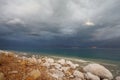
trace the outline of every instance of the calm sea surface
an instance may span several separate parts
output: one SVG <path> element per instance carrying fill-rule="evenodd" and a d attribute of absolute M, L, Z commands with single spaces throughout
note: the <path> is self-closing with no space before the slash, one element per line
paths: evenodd
<path fill-rule="evenodd" d="M 27 49 L 29 50 L 25 49 L 21 49 L 23 50 L 17 49 L 17 51 L 30 52 L 38 54 L 48 55 L 61 56 L 66 57 L 70 57 L 79 58 L 77 59 L 82 58 L 96 59 L 109 60 L 114 61 L 118 61 L 119 63 L 120 59 L 120 49 L 56 49 L 50 48 L 52 49 L 48 48 L 50 49 L 46 48 L 48 49 L 36 49 L 38 50 L 34 49 Z"/>

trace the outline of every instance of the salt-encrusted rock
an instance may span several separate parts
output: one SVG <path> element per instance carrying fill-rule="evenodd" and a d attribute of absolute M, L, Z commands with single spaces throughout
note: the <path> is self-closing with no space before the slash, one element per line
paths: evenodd
<path fill-rule="evenodd" d="M 88 80 L 99 80 L 101 79 L 97 76 L 89 72 L 88 71 L 85 75 L 85 78 Z"/>
<path fill-rule="evenodd" d="M 74 64 L 70 61 L 66 61 L 66 65 L 67 64 L 72 68 L 74 69 L 79 66 L 78 64 Z"/>
<path fill-rule="evenodd" d="M 1 71 L 0 74 L 0 80 L 4 80 L 4 75 Z"/>
<path fill-rule="evenodd" d="M 47 62 L 43 63 L 42 65 L 47 67 L 48 68 L 49 68 L 51 64 Z"/>
<path fill-rule="evenodd" d="M 46 66 L 48 69 L 54 62 L 54 60 L 50 58 L 45 58 L 45 63 L 43 63 L 43 66 Z"/>
<path fill-rule="evenodd" d="M 28 54 L 24 52 L 20 53 L 24 56 L 26 56 Z"/>
<path fill-rule="evenodd" d="M 37 63 L 41 63 L 41 59 L 36 60 L 39 62 Z"/>
<path fill-rule="evenodd" d="M 84 74 L 82 72 L 75 70 L 73 73 L 74 76 L 83 80 L 84 78 Z"/>
<path fill-rule="evenodd" d="M 66 64 L 65 60 L 64 59 L 60 59 L 59 61 L 58 59 L 58 63 L 62 64 L 62 65 Z"/>
<path fill-rule="evenodd" d="M 34 57 L 30 58 L 28 58 L 26 59 L 32 63 L 37 63 L 37 59 Z M 25 60 L 25 57 L 24 58 Z"/>
<path fill-rule="evenodd" d="M 3 53 L 3 50 L 0 50 L 0 53 Z"/>
<path fill-rule="evenodd" d="M 50 63 L 54 63 L 54 59 L 50 58 L 49 58 L 46 60 Z"/>
<path fill-rule="evenodd" d="M 75 77 L 77 78 L 71 79 L 72 80 L 83 80 L 81 78 Z"/>
<path fill-rule="evenodd" d="M 120 80 L 120 76 L 118 76 L 117 75 L 116 80 Z"/>
<path fill-rule="evenodd" d="M 62 65 L 57 63 L 56 63 L 51 64 L 57 69 L 59 70 L 63 70 L 61 69 Z"/>
<path fill-rule="evenodd" d="M 37 63 L 37 59 L 34 57 L 31 58 L 33 63 Z"/>
<path fill-rule="evenodd" d="M 26 60 L 27 58 L 28 57 L 22 56 L 21 59 Z"/>
<path fill-rule="evenodd" d="M 55 69 L 51 69 L 50 71 L 51 73 L 50 74 L 52 77 L 57 79 L 58 80 L 63 80 L 61 79 L 65 76 L 63 72 Z"/>
<path fill-rule="evenodd" d="M 30 76 L 34 79 L 36 80 L 36 79 L 40 77 L 41 74 L 39 70 L 32 70 L 29 74 L 28 76 Z"/>
<path fill-rule="evenodd" d="M 72 77 L 73 73 L 73 70 L 74 69 L 70 68 L 68 69 L 64 72 L 66 76 Z"/>
<path fill-rule="evenodd" d="M 65 72 L 69 69 L 71 68 L 69 67 L 61 67 L 61 69 Z"/>
<path fill-rule="evenodd" d="M 90 64 L 88 65 L 83 68 L 85 72 L 89 72 L 98 76 L 101 78 L 106 79 L 111 79 L 109 80 L 113 79 L 113 76 L 111 72 L 103 66 L 99 64 Z"/>
<path fill-rule="evenodd" d="M 102 79 L 105 80 L 110 80 L 108 79 Z"/>
<path fill-rule="evenodd" d="M 0 53 L 9 54 L 9 52 L 1 50 L 0 49 Z"/>

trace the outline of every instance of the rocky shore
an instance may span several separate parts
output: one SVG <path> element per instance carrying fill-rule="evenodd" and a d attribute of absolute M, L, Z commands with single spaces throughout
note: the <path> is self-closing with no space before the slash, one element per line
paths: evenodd
<path fill-rule="evenodd" d="M 1 49 L 0 54 L 0 80 L 120 80 L 120 78 L 119 76 L 115 77 L 113 75 L 108 69 L 101 65 L 96 63 L 92 63 L 84 66 L 82 66 L 79 64 L 73 63 L 72 61 L 63 59 L 56 60 L 52 58 L 48 57 L 37 57 L 33 55 L 34 56 L 25 56 L 14 53 L 16 52 L 6 51 L 2 51 Z"/>

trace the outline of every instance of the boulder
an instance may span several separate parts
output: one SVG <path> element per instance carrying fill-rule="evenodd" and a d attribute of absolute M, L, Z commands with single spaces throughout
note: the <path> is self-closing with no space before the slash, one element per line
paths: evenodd
<path fill-rule="evenodd" d="M 88 80 L 99 80 L 101 79 L 97 76 L 89 72 L 88 71 L 85 75 L 85 78 Z"/>
<path fill-rule="evenodd" d="M 38 70 L 32 70 L 29 74 L 28 76 L 31 76 L 34 80 L 38 79 L 41 75 L 40 71 Z"/>
<path fill-rule="evenodd" d="M 0 74 L 0 80 L 4 80 L 4 75 L 1 71 Z"/>
<path fill-rule="evenodd" d="M 82 72 L 75 70 L 73 73 L 73 74 L 76 78 L 80 78 L 80 79 L 84 80 L 84 74 Z"/>
<path fill-rule="evenodd" d="M 100 77 L 100 78 L 107 79 L 111 79 L 109 80 L 113 79 L 113 76 L 111 72 L 103 66 L 99 64 L 88 64 L 88 65 L 83 68 L 83 69 L 85 72 L 89 72 Z"/>
<path fill-rule="evenodd" d="M 69 69 L 71 68 L 69 67 L 61 67 L 62 71 L 65 72 Z"/>
<path fill-rule="evenodd" d="M 63 72 L 55 69 L 51 69 L 50 72 L 51 72 L 50 75 L 54 78 L 56 78 L 56 80 L 63 80 L 61 79 L 65 76 Z"/>
<path fill-rule="evenodd" d="M 54 64 L 54 59 L 50 58 L 45 58 L 45 63 L 44 61 L 43 66 L 46 66 L 48 68 L 52 65 Z"/>
<path fill-rule="evenodd" d="M 42 62 L 41 59 L 36 60 L 39 62 L 37 63 L 41 63 Z"/>
<path fill-rule="evenodd" d="M 108 79 L 102 79 L 105 80 L 110 80 Z"/>
<path fill-rule="evenodd" d="M 62 65 L 57 63 L 56 63 L 51 64 L 57 69 L 59 70 L 63 70 L 61 69 Z"/>
<path fill-rule="evenodd" d="M 72 68 L 74 69 L 78 67 L 79 65 L 78 64 L 74 64 L 70 61 L 66 61 L 66 65 L 67 64 Z"/>
<path fill-rule="evenodd" d="M 52 64 L 53 62 L 54 64 L 54 59 L 50 58 L 46 59 L 46 61 Z"/>
<path fill-rule="evenodd" d="M 118 76 L 117 75 L 116 80 L 120 80 L 120 76 Z"/>
<path fill-rule="evenodd" d="M 69 80 L 84 80 L 82 79 L 77 77 L 75 78 Z"/>
<path fill-rule="evenodd" d="M 65 59 L 61 59 L 57 61 L 59 62 L 58 63 L 62 64 L 62 65 L 66 64 Z"/>
<path fill-rule="evenodd" d="M 34 57 L 30 58 L 28 58 L 26 59 L 32 63 L 37 63 L 37 59 Z M 25 58 L 24 57 L 24 59 L 25 59 Z"/>

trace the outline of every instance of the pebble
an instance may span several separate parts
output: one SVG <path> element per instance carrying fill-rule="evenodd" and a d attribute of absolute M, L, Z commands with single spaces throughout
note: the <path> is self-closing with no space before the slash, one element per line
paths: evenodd
<path fill-rule="evenodd" d="M 34 77 L 32 78 L 36 80 L 36 79 L 40 77 L 41 74 L 39 70 L 37 69 L 38 70 L 33 70 L 29 73 L 29 77 L 30 76 Z"/>
<path fill-rule="evenodd" d="M 11 74 L 17 74 L 19 72 L 17 71 L 12 71 L 7 73 Z"/>
<path fill-rule="evenodd" d="M 73 73 L 74 76 L 79 78 L 84 79 L 84 74 L 82 72 L 75 70 Z"/>

